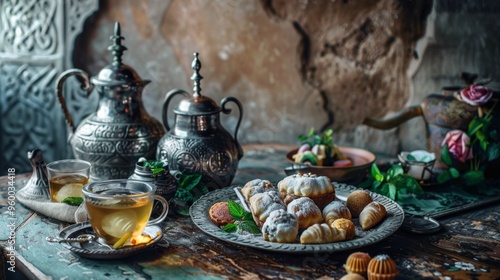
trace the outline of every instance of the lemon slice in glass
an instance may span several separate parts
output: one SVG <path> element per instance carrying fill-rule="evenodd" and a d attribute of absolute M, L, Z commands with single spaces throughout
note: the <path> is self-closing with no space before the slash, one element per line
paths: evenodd
<path fill-rule="evenodd" d="M 137 225 L 138 221 L 136 213 L 131 210 L 122 210 L 124 211 L 115 212 L 104 217 L 103 217 L 101 221 L 102 225 L 102 229 L 108 234 L 119 239 L 127 233 L 130 233 L 134 231 Z"/>
<path fill-rule="evenodd" d="M 82 197 L 82 189 L 83 185 L 78 183 L 71 183 L 63 186 L 58 192 L 55 197 L 55 199 L 59 202 L 63 201 L 65 198 L 70 197 Z"/>

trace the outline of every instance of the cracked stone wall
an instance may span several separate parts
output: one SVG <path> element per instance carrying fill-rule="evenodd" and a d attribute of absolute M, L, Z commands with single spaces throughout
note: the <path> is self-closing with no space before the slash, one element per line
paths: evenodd
<path fill-rule="evenodd" d="M 448 18 L 464 11 L 453 12 L 449 1 L 404 1 L 390 0 L 368 1 L 312 0 L 308 1 L 266 0 L 174 0 L 170 1 L 132 0 L 102 1 L 98 12 L 86 23 L 84 33 L 78 38 L 74 56 L 75 65 L 94 75 L 112 60 L 107 48 L 114 22 L 119 20 L 128 50 L 124 55 L 124 63 L 133 66 L 142 78 L 152 80 L 144 93 L 145 106 L 152 116 L 161 119 L 164 95 L 171 89 L 180 88 L 191 91 L 192 87 L 190 67 L 194 52 L 199 52 L 202 65 L 202 93 L 218 102 L 228 95 L 239 99 L 244 107 L 244 117 L 238 136 L 242 143 L 271 142 L 296 143 L 298 135 L 313 127 L 317 129 L 334 128 L 336 141 L 342 145 L 366 148 L 375 152 L 394 155 L 401 149 L 419 147 L 425 140 L 424 126 L 421 120 L 411 120 L 418 131 L 407 125 L 385 131 L 369 128 L 361 124 L 365 117 L 383 118 L 412 104 L 418 104 L 430 90 L 426 77 L 443 73 L 436 73 L 434 63 L 424 60 L 430 16 L 447 12 Z M 238 116 L 236 107 L 231 115 L 222 117 L 223 125 L 233 133 Z M 446 29 L 446 19 L 439 19 L 440 28 Z M 434 91 L 443 85 L 433 78 Z M 439 44 L 433 52 L 433 59 L 439 57 Z M 459 74 L 461 70 L 456 66 L 451 67 Z M 458 21 L 455 29 L 461 29 Z M 425 72 L 416 72 L 423 67 Z"/>

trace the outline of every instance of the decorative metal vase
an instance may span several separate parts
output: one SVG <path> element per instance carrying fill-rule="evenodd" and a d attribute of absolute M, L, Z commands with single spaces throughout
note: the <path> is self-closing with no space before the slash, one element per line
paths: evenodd
<path fill-rule="evenodd" d="M 116 22 L 114 34 L 111 38 L 113 45 L 108 48 L 113 53 L 113 63 L 102 69 L 97 76 L 89 80 L 88 76 L 84 71 L 77 69 L 68 70 L 60 75 L 57 82 L 57 94 L 66 118 L 72 132 L 70 143 L 75 157 L 92 163 L 90 179 L 94 180 L 126 178 L 132 174 L 140 157 L 154 158 L 158 142 L 165 133 L 163 126 L 160 122 L 149 115 L 144 108 L 142 98 L 142 92 L 144 88 L 150 81 L 141 79 L 137 73 L 129 66 L 122 63 L 121 57 L 126 48 L 121 44 L 120 25 Z M 62 91 L 64 80 L 74 75 L 82 79 L 84 88 L 89 95 L 95 85 L 99 96 L 99 103 L 97 111 L 86 118 L 76 128 L 65 102 Z"/>
<path fill-rule="evenodd" d="M 32 175 L 24 187 L 19 191 L 17 193 L 18 198 L 27 200 L 40 201 L 45 201 L 50 202 L 49 180 L 48 179 L 46 165 L 41 149 L 27 151 L 27 155 L 32 167 Z"/>
<path fill-rule="evenodd" d="M 158 144 L 156 159 L 161 160 L 167 160 L 171 170 L 177 170 L 185 174 L 202 174 L 202 180 L 210 190 L 226 187 L 232 182 L 238 166 L 239 161 L 243 155 L 243 151 L 237 139 L 238 130 L 241 122 L 243 111 L 241 103 L 235 97 L 227 97 L 222 100 L 220 107 L 209 97 L 201 95 L 200 81 L 204 77 L 200 75 L 201 64 L 197 52 L 191 66 L 195 73 L 191 78 L 194 82 L 194 93 L 191 97 L 186 91 L 175 89 L 167 93 L 163 108 L 163 123 L 168 131 Z M 229 114 L 232 110 L 225 107 L 228 102 L 235 102 L 240 112 L 233 138 L 220 124 L 220 113 Z M 174 126 L 171 130 L 168 121 L 168 110 L 169 104 L 173 97 L 180 94 L 185 96 L 174 110 L 175 117 Z"/>

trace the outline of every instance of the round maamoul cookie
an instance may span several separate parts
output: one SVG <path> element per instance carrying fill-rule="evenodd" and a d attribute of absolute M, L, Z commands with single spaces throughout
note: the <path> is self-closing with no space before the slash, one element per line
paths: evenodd
<path fill-rule="evenodd" d="M 227 202 L 218 202 L 211 206 L 209 210 L 209 216 L 212 222 L 217 225 L 220 226 L 224 226 L 235 221 L 233 217 L 230 214 Z"/>
<path fill-rule="evenodd" d="M 366 205 L 373 201 L 372 197 L 371 196 L 367 191 L 363 190 L 355 190 L 349 194 L 346 201 L 346 205 L 347 207 L 350 211 L 352 216 L 354 217 L 358 217 L 361 212 Z"/>

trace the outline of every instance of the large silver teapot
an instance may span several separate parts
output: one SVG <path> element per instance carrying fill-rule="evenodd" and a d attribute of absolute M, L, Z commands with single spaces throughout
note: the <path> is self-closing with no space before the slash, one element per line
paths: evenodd
<path fill-rule="evenodd" d="M 133 173 L 137 162 L 141 157 L 154 158 L 158 142 L 165 133 L 163 125 L 147 113 L 144 108 L 142 98 L 142 92 L 144 88 L 150 81 L 141 79 L 137 73 L 129 66 L 122 63 L 121 55 L 127 48 L 120 43 L 124 39 L 120 34 L 120 25 L 116 22 L 114 35 L 110 37 L 114 44 L 108 48 L 113 53 L 113 63 L 102 69 L 98 74 L 89 81 L 88 75 L 84 71 L 77 69 L 73 69 L 66 71 L 59 76 L 57 83 L 57 95 L 72 133 L 69 140 L 75 157 L 92 163 L 91 174 L 91 180 L 96 180 L 122 178 L 127 178 Z M 99 95 L 99 102 L 97 111 L 86 118 L 76 127 L 67 108 L 63 93 L 63 85 L 66 79 L 74 75 L 83 80 L 83 87 L 89 95 L 95 87 Z"/>
<path fill-rule="evenodd" d="M 239 161 L 243 155 L 243 151 L 237 139 L 238 130 L 241 122 L 243 111 L 241 103 L 235 97 L 227 97 L 222 100 L 220 107 L 211 98 L 201 95 L 200 79 L 204 78 L 200 74 L 201 65 L 197 52 L 191 66 L 195 73 L 191 78 L 194 82 L 194 92 L 192 96 L 184 90 L 174 89 L 167 93 L 163 108 L 163 123 L 168 131 L 158 144 L 156 159 L 161 160 L 167 160 L 171 170 L 177 170 L 185 174 L 202 174 L 202 180 L 210 190 L 226 187 L 232 182 L 238 166 Z M 225 107 L 228 102 L 234 102 L 240 111 L 233 138 L 220 124 L 220 113 L 229 114 L 232 110 Z M 174 110 L 175 117 L 174 126 L 171 130 L 168 118 L 168 107 L 173 97 L 179 95 L 185 96 Z"/>

